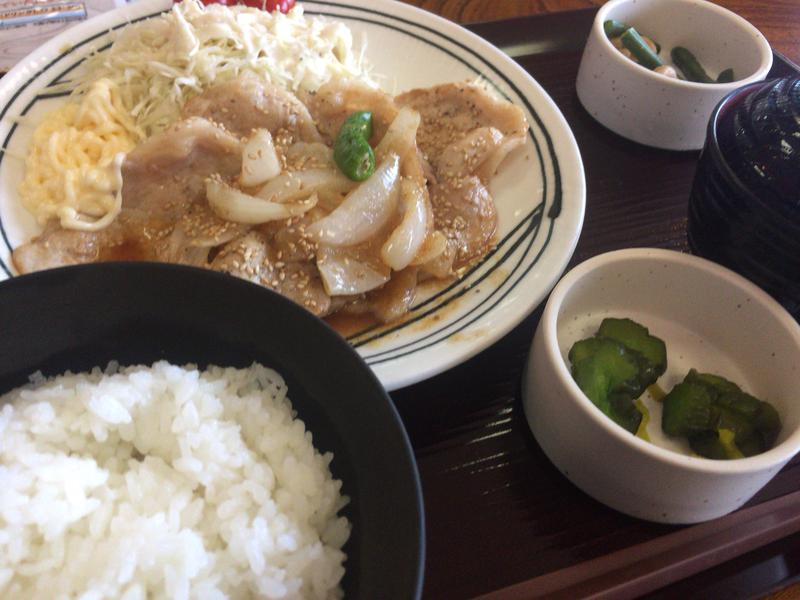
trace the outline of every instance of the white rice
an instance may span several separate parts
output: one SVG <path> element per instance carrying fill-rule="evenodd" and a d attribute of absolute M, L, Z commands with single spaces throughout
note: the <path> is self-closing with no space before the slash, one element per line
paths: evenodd
<path fill-rule="evenodd" d="M 150 367 L 94 369 L 93 373 L 32 379 L 32 384 L 0 397 L 0 494 L 0 597 L 17 599 L 120 598 L 126 600 L 158 598 L 340 598 L 345 556 L 341 549 L 351 532 L 348 520 L 336 514 L 348 501 L 340 494 L 341 482 L 333 479 L 328 467 L 333 455 L 317 453 L 303 422 L 295 418 L 282 377 L 257 363 L 247 369 L 211 367 L 205 371 L 159 362 Z"/>

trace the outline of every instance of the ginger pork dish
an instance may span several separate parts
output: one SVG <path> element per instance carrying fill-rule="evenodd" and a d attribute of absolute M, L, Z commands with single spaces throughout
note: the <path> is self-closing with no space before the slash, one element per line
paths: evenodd
<path fill-rule="evenodd" d="M 529 128 L 522 110 L 475 82 L 452 82 L 390 95 L 377 84 L 345 25 L 306 17 L 298 6 L 286 15 L 242 7 L 206 6 L 186 0 L 158 18 L 127 27 L 110 49 L 91 57 L 69 102 L 38 125 L 26 160 L 26 175 L 19 189 L 23 204 L 43 225 L 42 233 L 14 250 L 13 261 L 20 274 L 65 265 L 114 260 L 143 260 L 185 264 L 223 272 L 271 288 L 321 317 L 335 313 L 366 315 L 380 323 L 400 318 L 411 308 L 419 282 L 429 279 L 448 280 L 492 249 L 498 217 L 488 184 L 507 155 L 524 143 Z"/>

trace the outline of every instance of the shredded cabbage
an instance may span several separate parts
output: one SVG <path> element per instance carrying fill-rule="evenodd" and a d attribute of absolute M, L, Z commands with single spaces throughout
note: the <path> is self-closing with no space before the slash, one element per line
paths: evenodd
<path fill-rule="evenodd" d="M 107 78 L 118 85 L 124 105 L 147 136 L 160 131 L 178 119 L 181 108 L 186 101 L 212 84 L 234 79 L 245 71 L 251 71 L 271 82 L 293 91 L 314 91 L 330 80 L 355 78 L 377 87 L 365 64 L 363 43 L 359 52 L 355 51 L 351 32 L 346 25 L 316 17 L 306 18 L 300 5 L 296 5 L 288 14 L 273 13 L 242 6 L 202 5 L 198 0 L 184 0 L 168 13 L 124 28 L 109 50 L 90 56 L 75 92 L 84 94 L 97 78 Z"/>

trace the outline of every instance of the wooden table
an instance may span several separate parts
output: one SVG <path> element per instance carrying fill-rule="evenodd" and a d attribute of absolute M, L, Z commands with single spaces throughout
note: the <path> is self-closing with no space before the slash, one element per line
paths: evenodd
<path fill-rule="evenodd" d="M 527 428 L 520 400 L 520 376 L 540 312 L 540 308 L 505 338 L 465 364 L 425 382 L 391 393 L 409 431 L 420 469 L 426 504 L 428 553 L 424 597 L 439 600 L 470 598 L 494 592 L 493 599 L 522 597 L 520 582 L 540 581 L 542 576 L 578 567 L 618 550 L 634 548 L 685 529 L 641 522 L 610 510 L 576 489 L 548 461 Z M 547 54 L 513 56 L 554 98 L 574 132 L 583 156 L 587 180 L 587 211 L 583 232 L 570 267 L 597 253 L 633 245 L 689 250 L 685 239 L 686 203 L 698 152 L 660 152 L 621 139 L 592 120 L 581 107 L 573 90 L 581 49 L 596 8 L 603 0 L 404 0 L 466 25 L 501 48 L 519 47 L 524 41 L 546 41 Z M 797 533 L 734 557 L 710 569 L 650 593 L 654 598 L 699 598 L 800 597 L 800 537 Z M 744 16 L 764 33 L 774 49 L 800 63 L 800 3 L 796 0 L 720 0 L 720 4 Z M 796 459 L 744 508 L 781 498 L 800 488 L 800 459 Z M 793 66 L 778 60 L 773 76 L 789 74 Z M 606 590 L 607 597 L 623 597 Z"/>
<path fill-rule="evenodd" d="M 404 1 L 463 24 L 468 24 L 590 8 L 605 4 L 604 0 L 404 0 Z M 716 4 L 723 6 L 747 19 L 763 33 L 774 48 L 785 55 L 796 63 L 800 63 L 800 3 L 796 0 L 716 0 Z"/>

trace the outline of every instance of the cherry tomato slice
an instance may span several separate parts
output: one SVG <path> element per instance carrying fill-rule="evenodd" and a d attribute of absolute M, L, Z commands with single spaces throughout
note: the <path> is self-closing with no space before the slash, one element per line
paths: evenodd
<path fill-rule="evenodd" d="M 272 12 L 278 10 L 283 13 L 287 13 L 295 4 L 295 0 L 239 0 L 239 3 L 251 7 L 262 8 L 268 12 Z"/>
<path fill-rule="evenodd" d="M 268 12 L 272 12 L 278 10 L 283 13 L 287 13 L 295 4 L 297 0 L 200 0 L 204 5 L 217 4 L 228 6 L 234 6 L 240 4 L 251 7 L 264 9 Z M 181 0 L 175 0 L 176 3 Z"/>

